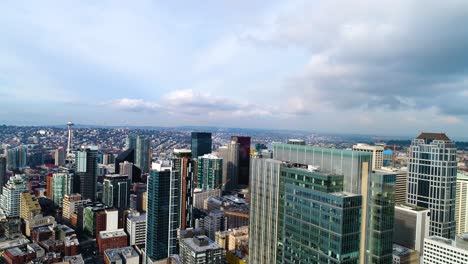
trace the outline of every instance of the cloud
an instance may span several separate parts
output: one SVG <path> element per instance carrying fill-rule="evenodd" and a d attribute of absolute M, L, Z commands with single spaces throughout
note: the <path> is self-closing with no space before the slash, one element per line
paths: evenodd
<path fill-rule="evenodd" d="M 289 2 L 288 7 L 276 11 L 263 26 L 244 33 L 255 45 L 266 46 L 275 45 L 279 48 L 292 47 L 300 47 L 308 51 L 310 60 L 299 71 L 289 76 L 284 84 L 284 88 L 304 100 L 298 105 L 305 104 L 309 98 L 314 98 L 314 102 L 337 110 L 361 110 L 381 108 L 391 111 L 402 109 L 426 109 L 435 105 L 441 113 L 461 115 L 468 113 L 468 106 L 459 103 L 455 108 L 448 100 L 468 91 L 468 85 L 464 81 L 468 76 L 468 31 L 460 30 L 460 26 L 468 24 L 468 2 L 464 1 L 441 2 L 437 1 L 377 1 L 364 0 L 358 1 L 297 1 Z"/>
<path fill-rule="evenodd" d="M 212 95 L 208 93 L 197 92 L 190 89 L 184 90 L 176 90 L 162 96 L 161 100 L 157 102 L 146 101 L 142 99 L 135 99 L 123 98 L 104 103 L 104 105 L 110 106 L 116 109 L 129 112 L 160 112 L 173 115 L 196 116 L 204 115 L 221 118 L 226 116 L 241 117 L 247 117 L 251 116 L 260 117 L 272 116 L 276 114 L 277 109 L 273 107 L 263 106 L 255 104 L 235 101 L 230 98 Z"/>

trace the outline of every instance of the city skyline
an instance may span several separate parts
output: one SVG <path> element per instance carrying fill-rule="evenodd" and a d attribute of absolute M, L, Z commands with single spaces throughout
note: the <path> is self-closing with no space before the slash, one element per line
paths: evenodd
<path fill-rule="evenodd" d="M 369 134 L 414 135 L 421 131 L 442 131 L 454 137 L 462 137 L 468 126 L 464 101 L 468 96 L 466 53 L 468 34 L 456 29 L 468 21 L 468 3 L 464 1 L 443 2 L 429 1 L 421 12 L 421 3 L 416 1 L 362 1 L 350 3 L 342 1 L 209 1 L 202 5 L 193 3 L 141 1 L 135 2 L 81 2 L 72 4 L 43 1 L 37 3 L 7 2 L 0 4 L 0 21 L 7 26 L 0 30 L 6 41 L 0 43 L 0 102 L 3 106 L 0 123 L 23 125 L 53 125 L 70 120 L 80 124 L 166 126 L 193 125 L 278 129 L 295 128 L 305 130 Z"/>

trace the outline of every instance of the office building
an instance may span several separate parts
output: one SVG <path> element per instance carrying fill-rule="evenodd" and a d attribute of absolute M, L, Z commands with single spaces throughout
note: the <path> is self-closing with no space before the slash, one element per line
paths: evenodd
<path fill-rule="evenodd" d="M 222 181 L 222 177 L 223 159 L 215 155 L 211 154 L 205 154 L 205 155 L 198 157 L 197 188 L 204 190 L 208 190 L 221 188 Z"/>
<path fill-rule="evenodd" d="M 372 170 L 381 169 L 383 165 L 383 157 L 384 145 L 370 145 L 366 144 L 361 143 L 354 145 L 352 149 L 356 151 L 361 151 L 368 152 L 372 153 Z"/>
<path fill-rule="evenodd" d="M 288 139 L 288 140 L 287 144 L 298 145 L 306 145 L 305 142 L 305 140 L 299 139 Z"/>
<path fill-rule="evenodd" d="M 20 217 L 25 220 L 28 220 L 36 216 L 41 214 L 41 207 L 35 196 L 34 196 L 27 192 L 24 192 L 20 194 Z"/>
<path fill-rule="evenodd" d="M 135 213 L 127 216 L 126 228 L 127 234 L 128 232 L 129 238 L 130 246 L 138 245 L 139 246 L 144 245 L 146 242 L 146 214 Z"/>
<path fill-rule="evenodd" d="M 136 149 L 137 136 L 132 134 L 128 134 L 130 135 L 127 135 L 125 143 L 125 148 L 126 150 L 131 149 Z"/>
<path fill-rule="evenodd" d="M 251 139 L 250 137 L 240 136 L 233 136 L 232 138 L 231 136 L 231 141 L 239 144 L 238 168 L 238 176 L 237 181 L 238 185 L 244 186 L 248 186 L 249 184 L 250 166 L 250 153 Z"/>
<path fill-rule="evenodd" d="M 71 174 L 67 173 L 54 173 L 52 179 L 52 197 L 51 197 L 55 204 L 61 208 L 62 208 L 63 199 L 65 195 L 71 194 L 73 191 L 73 177 Z"/>
<path fill-rule="evenodd" d="M 130 192 L 130 188 L 131 182 L 127 175 L 113 174 L 109 174 L 104 177 L 103 188 L 103 200 L 104 204 L 111 208 L 115 208 L 121 210 L 128 209 L 129 205 Z"/>
<path fill-rule="evenodd" d="M 435 236 L 432 236 L 428 238 L 425 238 L 424 243 L 423 264 L 443 264 L 468 263 L 468 246 L 466 245 L 468 242 L 468 237 L 466 234 L 457 236 L 457 240 L 453 240 Z"/>
<path fill-rule="evenodd" d="M 7 149 L 6 151 L 7 165 L 7 169 L 10 170 L 15 170 L 19 168 L 23 168 L 27 166 L 27 149 L 25 146 L 21 145 L 21 146 L 11 149 Z"/>
<path fill-rule="evenodd" d="M 377 170 L 371 173 L 368 179 L 363 179 L 362 196 L 368 199 L 363 199 L 363 203 L 361 231 L 361 244 L 360 261 L 366 263 L 391 263 L 393 256 L 393 237 L 394 215 L 394 197 L 396 174 L 385 171 Z"/>
<path fill-rule="evenodd" d="M 170 161 L 160 161 L 153 164 L 153 168 L 148 179 L 147 204 L 147 211 L 146 254 L 148 260 L 155 261 L 165 259 L 172 255 L 177 253 L 177 229 L 179 226 L 179 207 L 180 201 L 178 195 L 178 180 L 171 171 L 171 165 Z"/>
<path fill-rule="evenodd" d="M 119 230 L 101 231 L 97 238 L 97 242 L 99 251 L 102 255 L 106 250 L 110 249 L 113 249 L 127 247 L 128 245 L 127 241 L 128 237 L 124 230 L 122 229 L 117 229 Z"/>
<path fill-rule="evenodd" d="M 264 159 L 256 155 L 251 158 L 252 165 L 251 178 L 251 188 L 250 221 L 249 226 L 250 230 L 249 239 L 249 259 L 250 263 L 280 263 L 277 258 L 278 238 L 278 214 L 280 199 L 279 195 L 280 173 L 280 169 L 282 162 L 278 160 L 268 159 Z"/>
<path fill-rule="evenodd" d="M 149 173 L 149 170 L 151 166 L 151 157 L 152 153 L 151 148 L 150 139 L 142 136 L 138 136 L 136 141 L 135 156 L 135 164 L 141 171 L 141 173 Z"/>
<path fill-rule="evenodd" d="M 193 207 L 196 208 L 200 209 L 204 208 L 204 201 L 210 197 L 217 197 L 221 196 L 221 190 L 219 189 L 208 190 L 204 191 L 200 189 L 195 189 L 193 196 Z"/>
<path fill-rule="evenodd" d="M 114 162 L 115 172 L 117 174 L 121 174 L 128 175 L 132 182 L 137 182 L 141 180 L 141 170 L 135 164 L 135 148 L 131 148 L 126 150 L 120 154 L 116 157 Z M 129 167 L 131 163 L 131 175 L 129 175 L 130 173 L 130 169 Z M 122 173 L 121 170 L 125 170 Z"/>
<path fill-rule="evenodd" d="M 194 236 L 196 237 L 182 239 L 180 246 L 180 257 L 181 263 L 188 264 L 210 263 L 215 264 L 220 264 L 224 263 L 223 249 L 210 239 L 205 236 Z"/>
<path fill-rule="evenodd" d="M 54 158 L 55 166 L 61 166 L 65 165 L 65 161 L 66 155 L 65 149 L 62 147 L 58 147 L 60 148 L 57 148 L 54 154 Z"/>
<path fill-rule="evenodd" d="M 97 181 L 98 167 L 98 150 L 96 146 L 90 146 L 86 147 L 83 147 L 77 152 L 75 157 L 76 159 L 75 163 L 76 169 L 76 181 L 73 182 L 78 186 L 74 187 L 74 192 L 77 192 L 81 194 L 83 199 L 89 199 L 95 202 L 96 198 L 97 187 L 96 185 Z"/>
<path fill-rule="evenodd" d="M 3 187 L 3 191 L 0 197 L 0 206 L 3 210 L 6 216 L 11 218 L 20 216 L 20 195 L 24 192 L 29 192 L 25 180 L 19 175 L 15 175 L 9 179 L 7 183 Z"/>
<path fill-rule="evenodd" d="M 456 234 L 468 233 L 468 176 L 459 173 L 458 175 L 457 173 L 456 194 L 455 218 L 456 226 Z"/>
<path fill-rule="evenodd" d="M 71 220 L 72 215 L 78 212 L 78 208 L 88 203 L 91 203 L 91 200 L 82 200 L 82 196 L 78 193 L 74 193 L 76 194 L 65 194 L 63 200 L 62 216 L 65 221 L 70 222 Z"/>
<path fill-rule="evenodd" d="M 194 196 L 194 179 L 196 168 L 196 161 L 191 158 L 191 150 L 175 149 L 174 152 L 174 156 L 172 160 L 172 169 L 173 177 L 178 178 L 179 187 L 180 207 L 180 218 L 179 222 L 181 231 L 186 229 L 194 226 L 193 212 Z"/>
<path fill-rule="evenodd" d="M 235 142 L 236 141 L 231 141 L 231 142 L 217 150 L 217 154 L 223 159 L 223 161 L 222 187 L 220 187 L 224 191 L 229 191 L 238 188 L 239 160 L 239 143 Z"/>
<path fill-rule="evenodd" d="M 0 155 L 0 187 L 3 187 L 4 185 L 7 181 L 7 170 L 6 172 L 7 162 L 6 157 L 2 155 Z M 2 194 L 3 188 L 0 188 L 0 195 Z"/>
<path fill-rule="evenodd" d="M 203 226 L 204 230 L 206 231 L 206 235 L 212 240 L 215 240 L 215 233 L 218 231 L 223 231 L 227 230 L 227 218 L 224 213 L 223 211 L 217 210 L 213 210 L 207 215 L 209 216 L 204 217 Z"/>
<path fill-rule="evenodd" d="M 232 229 L 225 231 L 217 231 L 215 234 L 215 241 L 219 246 L 228 251 L 234 251 L 242 248 L 248 246 L 249 240 L 249 227 L 247 226 L 238 228 Z"/>
<path fill-rule="evenodd" d="M 419 263 L 419 256 L 417 256 L 417 252 L 411 249 L 402 246 L 394 243 L 393 248 L 393 264 L 406 264 Z"/>
<path fill-rule="evenodd" d="M 191 135 L 191 151 L 193 158 L 197 158 L 206 154 L 208 154 L 212 152 L 212 135 L 211 133 L 203 132 L 192 132 Z"/>
<path fill-rule="evenodd" d="M 429 232 L 430 210 L 428 209 L 415 206 L 402 204 L 395 205 L 394 229 L 394 233 L 393 240 L 394 243 L 405 247 L 417 251 L 419 255 L 422 255 L 424 246 L 424 238 L 429 237 Z"/>
<path fill-rule="evenodd" d="M 363 199 L 360 195 L 342 192 L 343 186 L 343 176 L 334 174 L 318 172 L 311 168 L 288 165 L 282 165 L 281 170 L 279 191 L 284 200 L 280 203 L 278 222 L 283 228 L 278 234 L 279 245 L 278 252 L 279 261 L 283 263 L 294 263 L 301 261 L 308 263 L 345 263 L 351 260 L 356 262 L 360 256 L 359 249 L 361 213 Z M 330 252 L 324 256 L 321 252 Z"/>
<path fill-rule="evenodd" d="M 456 146 L 445 134 L 433 133 L 423 133 L 413 140 L 409 150 L 408 187 L 407 203 L 432 210 L 431 211 L 431 217 L 429 235 L 447 238 L 454 238 L 456 225 L 455 222 L 456 181 L 457 171 Z"/>

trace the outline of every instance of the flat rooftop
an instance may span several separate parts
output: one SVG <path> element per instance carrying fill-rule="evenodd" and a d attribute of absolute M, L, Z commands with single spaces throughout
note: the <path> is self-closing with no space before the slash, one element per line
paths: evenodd
<path fill-rule="evenodd" d="M 105 231 L 101 231 L 99 234 L 99 236 L 103 239 L 115 237 L 127 236 L 123 229 L 117 229 L 119 230 Z"/>
<path fill-rule="evenodd" d="M 206 236 L 202 235 L 203 236 L 196 236 L 192 238 L 187 238 L 183 240 L 183 244 L 184 243 L 194 251 L 197 252 L 203 252 L 207 250 L 211 250 L 220 249 L 219 245 L 214 242 Z"/>

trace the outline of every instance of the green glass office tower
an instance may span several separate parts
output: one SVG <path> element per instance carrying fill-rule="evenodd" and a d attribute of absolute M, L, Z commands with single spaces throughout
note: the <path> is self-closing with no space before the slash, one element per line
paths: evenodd
<path fill-rule="evenodd" d="M 366 252 L 365 263 L 391 264 L 393 260 L 392 254 L 393 252 L 393 238 L 394 216 L 394 198 L 396 174 L 377 170 L 370 173 L 370 180 L 368 185 L 367 202 L 367 210 L 364 208 L 363 218 L 367 221 L 363 221 L 363 223 L 367 223 L 365 227 L 366 231 L 366 236 L 361 243 L 365 243 Z"/>
<path fill-rule="evenodd" d="M 359 258 L 359 248 L 362 199 L 360 195 L 342 192 L 343 188 L 343 176 L 335 174 L 318 172 L 316 168 L 293 164 L 283 164 L 281 168 L 280 187 L 279 225 L 281 230 L 278 234 L 278 263 L 297 263 L 302 260 L 306 263 L 357 263 Z"/>
<path fill-rule="evenodd" d="M 52 198 L 54 202 L 57 206 L 62 207 L 64 195 L 71 194 L 73 190 L 73 178 L 71 174 L 65 173 L 55 173 L 53 174 L 52 183 Z"/>
<path fill-rule="evenodd" d="M 138 136 L 136 140 L 135 159 L 135 164 L 141 171 L 141 173 L 149 173 L 150 168 L 152 151 L 151 150 L 150 140 L 147 138 L 142 136 Z"/>
<path fill-rule="evenodd" d="M 205 190 L 210 190 L 218 188 L 221 188 L 222 182 L 222 177 L 223 159 L 215 155 L 211 154 L 205 154 L 205 155 L 198 157 L 197 188 Z"/>
<path fill-rule="evenodd" d="M 178 180 L 171 171 L 171 165 L 169 161 L 160 162 L 155 165 L 155 169 L 152 170 L 148 179 L 147 204 L 147 233 L 146 254 L 152 261 L 161 260 L 177 253 L 177 229 L 179 226 L 179 208 L 178 185 Z"/>
<path fill-rule="evenodd" d="M 192 156 L 193 158 L 197 158 L 206 154 L 208 154 L 212 152 L 212 135 L 211 133 L 203 132 L 192 132 L 191 135 L 191 148 Z"/>
<path fill-rule="evenodd" d="M 111 208 L 115 208 L 121 210 L 129 209 L 130 189 L 131 182 L 127 175 L 109 174 L 104 177 L 103 188 L 103 201 L 107 206 Z"/>

